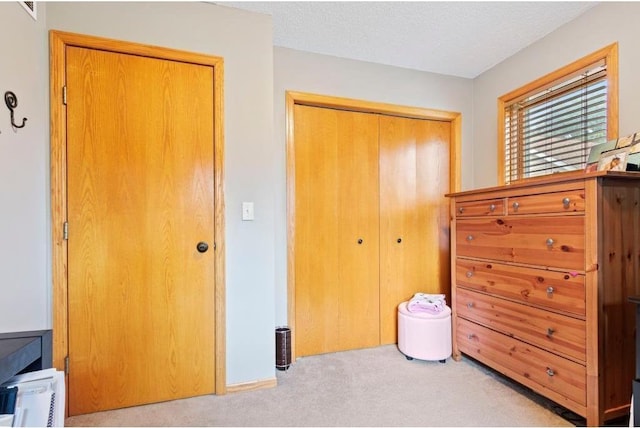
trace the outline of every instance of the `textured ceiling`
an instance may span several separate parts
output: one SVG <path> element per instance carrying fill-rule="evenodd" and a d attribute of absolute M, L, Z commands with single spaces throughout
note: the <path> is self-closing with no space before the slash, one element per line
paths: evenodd
<path fill-rule="evenodd" d="M 597 2 L 524 2 L 518 1 L 478 2 L 440 1 L 418 2 L 349 2 L 294 1 L 290 2 L 215 2 L 218 4 L 272 15 L 274 45 L 305 51 L 468 78 L 475 77 L 598 4 Z"/>

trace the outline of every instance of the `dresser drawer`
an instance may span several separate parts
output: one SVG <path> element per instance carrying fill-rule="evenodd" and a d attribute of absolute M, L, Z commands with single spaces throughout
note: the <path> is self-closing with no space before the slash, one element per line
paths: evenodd
<path fill-rule="evenodd" d="M 456 202 L 456 216 L 459 217 L 484 216 L 496 216 L 500 215 L 502 216 L 506 214 L 505 209 L 505 202 L 504 197 L 500 199 L 495 199 L 476 201 Z"/>
<path fill-rule="evenodd" d="M 583 188 L 575 190 L 522 196 L 510 197 L 507 204 L 509 215 L 538 214 L 549 214 L 579 212 L 584 212 L 585 208 L 585 193 Z"/>
<path fill-rule="evenodd" d="M 457 219 L 456 224 L 456 250 L 458 256 L 464 256 L 561 268 L 584 272 L 585 258 L 584 216 L 523 217 L 511 216 L 507 217 L 472 219 Z"/>
<path fill-rule="evenodd" d="M 463 317 L 550 351 L 559 354 L 584 362 L 586 357 L 586 328 L 585 321 L 499 298 L 457 287 L 455 304 L 458 316 Z"/>
<path fill-rule="evenodd" d="M 456 319 L 456 338 L 460 351 L 490 366 L 514 379 L 534 388 L 539 393 L 548 396 L 547 391 L 551 391 L 555 393 L 551 398 L 557 400 L 563 397 L 581 406 L 586 406 L 586 370 L 584 366 L 541 349 L 461 318 Z"/>
<path fill-rule="evenodd" d="M 487 262 L 457 258 L 455 269 L 456 285 L 484 292 L 544 308 L 556 310 L 585 317 L 585 276 L 574 272 L 559 272 L 514 266 L 493 262 Z"/>

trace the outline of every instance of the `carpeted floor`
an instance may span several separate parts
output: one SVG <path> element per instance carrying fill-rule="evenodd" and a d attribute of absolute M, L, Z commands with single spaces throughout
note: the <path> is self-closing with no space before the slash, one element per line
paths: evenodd
<path fill-rule="evenodd" d="M 563 409 L 488 369 L 475 361 L 465 358 L 459 362 L 448 359 L 446 363 L 407 360 L 394 345 L 380 347 L 300 358 L 288 371 L 277 372 L 278 386 L 270 389 L 241 392 L 217 396 L 213 395 L 71 417 L 66 420 L 67 426 L 494 426 L 567 426 L 582 425 L 584 421 L 567 411 L 568 420 L 557 414 Z"/>

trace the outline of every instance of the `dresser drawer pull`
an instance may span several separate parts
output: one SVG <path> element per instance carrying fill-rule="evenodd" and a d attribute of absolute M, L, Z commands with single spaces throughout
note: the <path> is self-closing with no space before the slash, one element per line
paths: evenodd
<path fill-rule="evenodd" d="M 472 309 L 474 307 L 474 303 L 473 302 L 469 302 L 466 304 L 467 308 Z"/>
<path fill-rule="evenodd" d="M 512 206 L 514 211 L 517 211 L 520 205 L 518 202 L 513 202 Z"/>
<path fill-rule="evenodd" d="M 464 211 L 464 207 L 459 207 L 458 210 L 458 211 L 461 215 Z"/>
<path fill-rule="evenodd" d="M 492 212 L 494 212 L 496 208 L 495 204 L 491 204 L 489 207 L 489 211 Z"/>
<path fill-rule="evenodd" d="M 547 367 L 546 371 L 547 375 L 551 377 L 555 375 L 555 374 L 554 370 L 548 367 Z"/>
<path fill-rule="evenodd" d="M 554 289 L 552 286 L 549 286 L 546 290 L 546 292 L 548 296 L 548 297 L 552 297 L 553 294 L 555 290 Z"/>
<path fill-rule="evenodd" d="M 466 240 L 470 242 L 471 241 L 474 239 L 473 235 L 468 235 L 466 238 Z"/>
<path fill-rule="evenodd" d="M 466 273 L 466 277 L 468 278 L 472 278 L 474 274 L 473 271 L 467 271 Z"/>
<path fill-rule="evenodd" d="M 551 338 L 551 337 L 555 331 L 553 328 L 549 327 L 547 329 L 547 334 L 545 335 L 549 338 Z"/>
<path fill-rule="evenodd" d="M 564 208 L 569 208 L 570 206 L 570 199 L 568 197 L 564 197 L 562 201 Z"/>
<path fill-rule="evenodd" d="M 472 334 L 468 334 L 467 337 L 468 340 L 472 340 L 477 337 L 475 334 L 471 333 Z"/>
<path fill-rule="evenodd" d="M 554 240 L 552 238 L 548 238 L 546 241 L 546 245 L 549 247 L 552 247 L 554 243 Z"/>

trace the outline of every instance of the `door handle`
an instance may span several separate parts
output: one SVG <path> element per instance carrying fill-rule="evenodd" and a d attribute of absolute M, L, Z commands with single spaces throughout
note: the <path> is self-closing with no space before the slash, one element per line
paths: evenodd
<path fill-rule="evenodd" d="M 203 253 L 205 253 L 208 249 L 209 247 L 207 243 L 205 242 L 199 242 L 196 247 L 198 252 Z"/>

